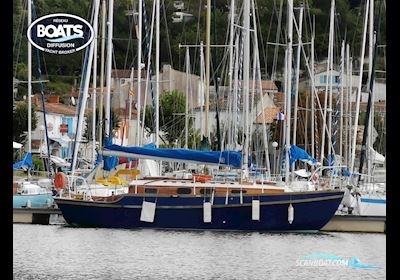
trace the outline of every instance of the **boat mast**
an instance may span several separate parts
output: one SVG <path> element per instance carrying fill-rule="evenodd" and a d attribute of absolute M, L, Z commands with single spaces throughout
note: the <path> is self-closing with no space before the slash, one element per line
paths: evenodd
<path fill-rule="evenodd" d="M 362 81 L 364 62 L 365 49 L 367 25 L 368 16 L 369 4 L 369 0 L 366 0 L 365 13 L 363 32 L 362 44 L 361 45 L 360 64 L 359 77 L 357 93 L 356 107 L 354 125 L 353 131 L 352 146 L 352 152 L 351 156 L 350 171 L 352 175 L 354 168 L 355 155 L 356 147 L 357 131 L 360 107 L 361 93 Z"/>
<path fill-rule="evenodd" d="M 231 0 L 230 12 L 230 28 L 229 49 L 229 70 L 228 74 L 229 82 L 229 94 L 233 93 L 232 92 L 232 84 L 233 78 L 234 72 L 233 74 L 234 68 L 233 70 L 234 64 L 234 54 L 233 50 L 234 34 L 234 27 L 235 7 L 235 0 Z M 235 119 L 233 118 L 232 122 L 229 122 L 230 132 L 231 130 L 231 135 L 230 139 L 234 138 L 232 134 L 234 130 L 233 129 L 233 123 Z M 232 147 L 230 148 L 234 149 L 233 144 L 233 140 L 232 142 Z"/>
<path fill-rule="evenodd" d="M 379 18 L 375 34 L 374 50 L 372 63 L 371 74 L 369 81 L 370 81 L 369 86 L 369 98 L 368 100 L 366 116 L 364 128 L 363 139 L 361 149 L 359 172 L 358 183 L 360 182 L 364 159 L 366 154 L 366 150 L 371 150 L 368 148 L 373 146 L 370 142 L 367 147 L 367 138 L 369 138 L 371 143 L 372 134 L 368 135 L 368 130 L 369 126 L 373 127 L 374 123 L 373 122 L 374 118 L 373 117 L 374 92 L 375 69 L 376 65 L 377 51 L 377 43 L 380 26 L 381 16 L 380 18 L 381 8 L 379 11 Z M 370 175 L 370 168 L 369 171 L 368 175 Z"/>
<path fill-rule="evenodd" d="M 203 135 L 203 139 L 205 139 L 207 144 L 208 144 L 209 134 L 209 129 L 208 125 L 209 117 L 208 118 L 209 112 L 209 93 L 210 65 L 210 40 L 211 18 L 211 0 L 207 0 L 207 4 L 206 25 L 206 62 L 205 60 L 206 68 L 206 75 L 205 80 L 206 84 L 205 107 L 205 135 Z"/>
<path fill-rule="evenodd" d="M 315 135 L 315 95 L 313 86 L 315 77 L 314 68 L 314 47 L 315 31 L 315 27 L 314 16 L 313 18 L 313 27 L 311 39 L 311 80 L 312 78 L 311 85 L 311 155 L 314 159 L 315 157 L 315 141 L 314 143 Z"/>
<path fill-rule="evenodd" d="M 155 140 L 155 144 L 158 149 L 159 146 L 159 100 L 160 96 L 159 81 L 159 63 L 160 41 L 160 0 L 156 0 L 156 87 L 155 114 L 156 131 L 155 135 L 156 139 Z"/>
<path fill-rule="evenodd" d="M 286 58 L 287 72 L 286 76 L 287 78 L 287 88 L 285 89 L 286 103 L 286 118 L 287 118 L 285 122 L 286 126 L 285 157 L 285 182 L 288 183 L 289 179 L 289 174 L 290 164 L 289 160 L 290 142 L 290 130 L 291 108 L 291 89 L 292 89 L 291 85 L 292 81 L 291 82 L 292 74 L 292 55 L 293 51 L 292 47 L 293 43 L 292 37 L 293 31 L 293 0 L 288 0 L 288 23 L 287 46 L 287 60 Z"/>
<path fill-rule="evenodd" d="M 370 1 L 369 16 L 369 48 L 368 77 L 367 84 L 370 85 L 372 77 L 373 58 L 374 40 L 374 1 Z M 371 149 L 368 148 L 373 146 L 373 142 L 374 116 L 374 112 L 373 83 L 371 87 L 370 95 L 372 95 L 372 101 L 370 110 L 371 110 L 369 117 L 371 121 L 370 130 L 367 135 L 368 143 L 366 153 L 368 154 L 367 157 L 368 174 L 367 179 L 369 183 L 371 178 L 370 176 L 372 172 Z"/>
<path fill-rule="evenodd" d="M 32 120 L 32 47 L 30 42 L 28 39 L 28 130 L 27 134 L 28 140 L 28 153 L 31 153 L 32 133 L 32 128 L 31 124 Z M 29 27 L 32 21 L 32 0 L 28 0 L 28 25 Z M 28 179 L 30 176 L 30 170 L 28 170 Z"/>
<path fill-rule="evenodd" d="M 340 74 L 340 115 L 339 113 L 340 119 L 340 127 L 339 132 L 340 130 L 339 147 L 339 154 L 341 159 L 342 159 L 343 153 L 343 104 L 344 98 L 343 100 L 344 84 L 344 66 L 345 68 L 344 61 L 345 44 L 343 40 L 342 42 L 341 51 L 341 60 L 340 67 L 341 65 Z"/>
<path fill-rule="evenodd" d="M 131 131 L 131 123 L 132 107 L 132 103 L 134 84 L 133 86 L 134 76 L 134 69 L 132 66 L 131 70 L 130 79 L 130 83 L 129 98 L 129 102 L 128 119 L 128 123 L 127 144 L 130 145 L 132 144 L 130 143 L 129 143 Z"/>
<path fill-rule="evenodd" d="M 106 66 L 106 74 L 107 72 L 106 81 L 106 94 L 105 115 L 105 132 L 106 138 L 111 138 L 111 78 L 112 60 L 113 46 L 112 48 L 113 26 L 113 6 L 114 0 L 109 0 L 109 3 L 108 12 L 109 10 L 107 26 L 108 25 L 107 51 Z"/>
<path fill-rule="evenodd" d="M 145 0 L 138 0 L 138 46 L 137 55 L 138 59 L 137 64 L 137 72 L 138 70 L 137 77 L 137 107 L 136 105 L 137 111 L 137 135 L 136 146 L 140 146 L 141 135 L 140 130 L 141 132 L 140 125 L 141 101 L 141 85 L 142 53 L 142 20 L 143 6 L 143 2 L 141 2 Z"/>
<path fill-rule="evenodd" d="M 297 51 L 296 64 L 296 83 L 295 98 L 294 111 L 294 115 L 293 122 L 294 120 L 293 129 L 293 137 L 292 139 L 293 145 L 296 145 L 297 125 L 298 106 L 299 90 L 299 80 L 300 60 L 300 54 L 302 43 L 302 31 L 303 11 L 304 7 L 300 5 L 299 12 L 298 41 Z"/>
<path fill-rule="evenodd" d="M 90 73 L 92 65 L 95 41 L 93 40 L 90 45 L 89 49 L 89 53 L 87 57 L 88 60 L 86 66 L 86 73 L 83 73 L 82 77 L 84 77 L 83 86 L 82 85 L 83 90 L 82 93 L 81 104 L 79 104 L 79 111 L 77 127 L 75 142 L 72 161 L 71 170 L 72 178 L 74 175 L 76 165 L 78 152 L 79 148 L 79 144 L 81 140 L 85 109 L 88 96 L 89 83 L 90 79 Z M 94 11 L 93 26 L 98 26 L 98 22 L 99 0 L 94 0 Z M 70 183 L 70 188 L 72 187 L 73 181 L 72 179 Z"/>
<path fill-rule="evenodd" d="M 334 15 L 334 11 L 335 1 L 333 0 L 331 1 L 330 22 L 329 40 L 328 51 L 327 66 L 326 79 L 328 76 L 328 72 L 329 74 L 329 83 L 327 78 L 325 81 L 326 85 L 325 90 L 324 107 L 323 122 L 321 146 L 321 154 L 320 159 L 321 165 L 323 165 L 324 155 L 325 141 L 325 137 L 326 133 L 325 132 L 327 123 L 327 119 L 326 117 L 328 109 L 327 106 L 328 98 L 328 85 L 331 84 L 332 74 L 331 67 L 332 69 L 331 63 L 331 59 L 332 55 L 331 54 L 333 50 L 333 35 Z M 330 111 L 329 118 L 329 125 L 331 122 L 331 113 Z M 328 137 L 330 132 L 331 131 L 330 126 L 328 126 Z M 331 96 L 330 92 L 329 96 Z"/>
<path fill-rule="evenodd" d="M 101 35 L 101 51 L 100 82 L 100 94 L 99 115 L 99 147 L 102 147 L 103 137 L 103 109 L 104 87 L 104 67 L 105 45 L 105 36 L 106 14 L 106 1 L 102 0 L 102 14 Z"/>
<path fill-rule="evenodd" d="M 190 62 L 189 53 L 189 47 L 186 47 L 186 89 L 185 108 L 185 143 L 184 148 L 187 149 L 188 147 L 188 136 L 189 118 L 188 114 L 189 102 L 189 69 L 190 65 L 189 60 Z"/>
<path fill-rule="evenodd" d="M 244 100 L 244 129 L 243 129 L 245 137 L 244 138 L 243 152 L 244 156 L 243 161 L 243 167 L 245 171 L 245 176 L 247 176 L 246 172 L 248 168 L 249 146 L 250 131 L 249 130 L 249 78 L 250 56 L 250 1 L 244 1 L 243 16 L 244 45 L 243 62 L 243 85 L 242 85 Z"/>
<path fill-rule="evenodd" d="M 350 75 L 351 77 L 350 68 L 350 57 L 349 44 L 346 44 L 346 74 L 347 72 L 346 79 L 346 96 L 347 94 L 346 103 L 346 113 L 344 133 L 345 138 L 344 139 L 344 161 L 347 166 L 348 166 L 349 162 L 349 142 L 350 144 L 349 137 L 350 132 L 349 130 L 351 126 L 349 125 L 350 121 L 350 110 L 349 106 L 351 97 L 351 90 L 352 86 L 350 83 Z"/>
<path fill-rule="evenodd" d="M 94 166 L 96 159 L 96 102 L 97 94 L 96 96 L 97 78 L 97 43 L 98 29 L 98 25 L 94 25 L 93 27 L 94 33 L 94 39 L 93 45 L 94 43 L 93 49 L 94 47 L 93 54 L 93 78 L 92 85 L 93 89 L 92 94 L 92 139 L 93 143 L 92 150 L 92 162 Z"/>

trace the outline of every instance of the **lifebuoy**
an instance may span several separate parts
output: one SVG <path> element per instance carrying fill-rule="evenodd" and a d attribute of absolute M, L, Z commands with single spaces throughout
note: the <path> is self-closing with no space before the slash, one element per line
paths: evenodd
<path fill-rule="evenodd" d="M 66 173 L 61 172 L 57 172 L 55 175 L 54 184 L 56 189 L 64 189 L 66 187 L 67 183 L 67 178 L 65 174 Z"/>

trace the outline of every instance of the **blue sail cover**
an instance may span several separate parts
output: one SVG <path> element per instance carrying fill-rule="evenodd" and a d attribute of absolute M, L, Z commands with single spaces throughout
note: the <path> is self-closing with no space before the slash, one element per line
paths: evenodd
<path fill-rule="evenodd" d="M 231 166 L 237 168 L 241 168 L 241 153 L 233 151 L 204 151 L 185 149 L 165 149 L 155 148 L 154 146 L 138 147 L 133 146 L 131 147 L 122 146 L 113 144 L 114 145 L 105 146 L 104 149 L 110 151 L 122 152 L 126 153 L 131 154 L 131 157 L 140 156 L 147 156 L 150 158 L 168 159 L 172 159 L 201 163 L 208 164 L 206 163 L 214 164 L 218 164 Z"/>
<path fill-rule="evenodd" d="M 118 165 L 118 162 L 119 160 L 117 156 L 103 156 L 104 164 L 103 169 L 107 171 L 109 171 L 113 169 L 114 167 Z M 106 137 L 105 140 L 105 146 L 112 146 L 112 138 L 110 137 Z"/>
<path fill-rule="evenodd" d="M 13 164 L 13 169 L 18 169 L 24 167 L 32 167 L 33 165 L 32 159 L 32 155 L 31 153 L 27 153 L 22 161 L 17 162 Z"/>
<path fill-rule="evenodd" d="M 294 145 L 291 145 L 289 153 L 290 163 L 291 166 L 296 160 L 300 160 L 309 163 L 307 164 L 313 165 L 317 164 L 317 160 L 309 155 L 306 151 Z"/>

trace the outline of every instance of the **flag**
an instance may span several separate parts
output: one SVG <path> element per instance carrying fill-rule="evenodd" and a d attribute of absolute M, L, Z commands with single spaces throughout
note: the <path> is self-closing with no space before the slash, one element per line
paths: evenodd
<path fill-rule="evenodd" d="M 277 120 L 286 120 L 286 115 L 282 114 L 284 113 L 279 112 L 277 115 Z"/>

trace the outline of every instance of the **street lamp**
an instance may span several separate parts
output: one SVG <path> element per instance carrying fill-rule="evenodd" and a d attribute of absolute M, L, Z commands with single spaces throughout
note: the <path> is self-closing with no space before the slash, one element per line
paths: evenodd
<path fill-rule="evenodd" d="M 274 163 L 273 167 L 274 165 L 274 169 L 273 171 L 275 175 L 276 173 L 276 160 L 277 160 L 276 156 L 276 152 L 278 145 L 278 144 L 275 140 L 272 144 L 272 146 L 274 149 Z"/>

